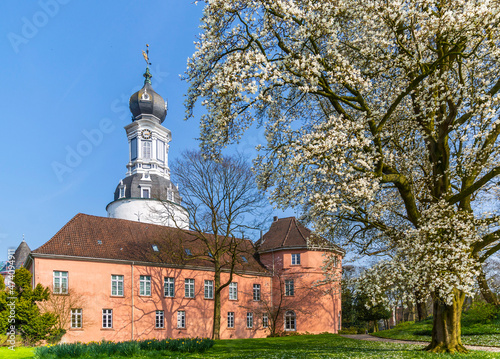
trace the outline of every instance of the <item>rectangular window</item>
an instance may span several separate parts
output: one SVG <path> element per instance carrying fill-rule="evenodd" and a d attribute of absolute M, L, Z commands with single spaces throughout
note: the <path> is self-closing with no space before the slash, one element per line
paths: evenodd
<path fill-rule="evenodd" d="M 294 281 L 292 280 L 285 280 L 285 296 L 294 296 Z"/>
<path fill-rule="evenodd" d="M 71 328 L 82 328 L 82 309 L 71 309 Z"/>
<path fill-rule="evenodd" d="M 160 310 L 158 310 L 156 311 L 155 328 L 164 328 L 164 311 Z"/>
<path fill-rule="evenodd" d="M 171 277 L 165 277 L 164 280 L 164 296 L 167 297 L 174 297 L 175 295 L 175 278 Z"/>
<path fill-rule="evenodd" d="M 185 297 L 188 298 L 194 298 L 195 296 L 195 286 L 194 279 L 185 279 Z"/>
<path fill-rule="evenodd" d="M 261 288 L 260 284 L 254 284 L 253 287 L 253 300 L 256 301 L 260 301 L 261 299 Z"/>
<path fill-rule="evenodd" d="M 141 191 L 141 197 L 144 198 L 150 198 L 150 189 L 148 188 L 142 188 Z"/>
<path fill-rule="evenodd" d="M 229 284 L 229 300 L 237 300 L 238 298 L 238 296 L 237 283 L 233 282 Z"/>
<path fill-rule="evenodd" d="M 112 289 L 111 294 L 113 296 L 122 296 L 124 295 L 123 286 L 124 280 L 124 276 L 122 275 L 112 275 L 111 278 L 111 285 Z"/>
<path fill-rule="evenodd" d="M 142 141 L 142 158 L 146 160 L 151 159 L 151 141 Z"/>
<path fill-rule="evenodd" d="M 142 296 L 151 296 L 151 276 L 141 275 L 140 278 L 140 293 L 138 293 Z"/>
<path fill-rule="evenodd" d="M 131 154 L 131 161 L 133 161 L 137 159 L 137 138 L 135 137 L 133 138 L 132 138 L 130 143 L 131 149 L 130 148 Z"/>
<path fill-rule="evenodd" d="M 301 264 L 300 257 L 300 253 L 296 254 L 292 254 L 291 257 L 291 264 L 294 265 L 299 265 Z"/>
<path fill-rule="evenodd" d="M 204 284 L 204 298 L 207 299 L 213 299 L 214 295 L 214 281 L 212 280 L 205 280 Z"/>
<path fill-rule="evenodd" d="M 157 159 L 161 162 L 165 162 L 165 144 L 163 141 L 159 140 L 157 140 Z"/>
<path fill-rule="evenodd" d="M 268 314 L 266 313 L 264 313 L 262 319 L 262 327 L 264 328 L 268 328 L 269 324 Z"/>
<path fill-rule="evenodd" d="M 102 328 L 112 328 L 112 309 L 103 309 L 102 312 Z"/>
<path fill-rule="evenodd" d="M 125 188 L 126 190 L 125 186 L 123 186 L 119 188 L 119 198 L 124 198 L 125 196 Z"/>
<path fill-rule="evenodd" d="M 247 328 L 253 328 L 253 313 L 251 312 L 247 312 Z"/>
<path fill-rule="evenodd" d="M 56 294 L 67 294 L 68 292 L 68 272 L 64 271 L 54 271 L 53 274 L 53 293 Z"/>
<path fill-rule="evenodd" d="M 227 327 L 230 328 L 234 328 L 234 312 L 228 312 L 227 321 Z"/>
<path fill-rule="evenodd" d="M 185 328 L 186 326 L 186 324 L 185 319 L 186 319 L 185 315 L 185 311 L 178 311 L 177 314 L 177 328 Z"/>

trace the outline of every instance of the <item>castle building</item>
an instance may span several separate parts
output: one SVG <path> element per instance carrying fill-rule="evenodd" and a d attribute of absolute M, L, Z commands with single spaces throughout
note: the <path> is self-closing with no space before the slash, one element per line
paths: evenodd
<path fill-rule="evenodd" d="M 67 306 L 67 331 L 62 342 L 110 340 L 115 341 L 155 338 L 210 337 L 212 332 L 214 300 L 214 269 L 211 262 L 201 258 L 203 246 L 189 230 L 189 219 L 176 186 L 171 182 L 168 164 L 168 151 L 172 133 L 162 125 L 167 113 L 166 102 L 151 87 L 151 73 L 146 69 L 144 87 L 130 97 L 132 122 L 125 127 L 129 146 L 129 158 L 126 175 L 116 187 L 113 201 L 107 205 L 108 218 L 77 214 L 47 242 L 30 253 L 24 265 L 33 274 L 33 286 L 41 284 L 50 288 L 53 300 Z M 279 219 L 275 217 L 270 229 L 255 243 L 244 238 L 231 282 L 221 293 L 221 338 L 255 338 L 268 336 L 271 330 L 317 333 L 326 332 L 337 333 L 341 322 L 340 282 L 326 281 L 322 269 L 324 259 L 330 255 L 338 262 L 335 271 L 341 272 L 341 262 L 345 252 L 340 248 L 317 237 L 293 217 Z M 222 268 L 221 283 L 229 280 L 230 270 Z"/>

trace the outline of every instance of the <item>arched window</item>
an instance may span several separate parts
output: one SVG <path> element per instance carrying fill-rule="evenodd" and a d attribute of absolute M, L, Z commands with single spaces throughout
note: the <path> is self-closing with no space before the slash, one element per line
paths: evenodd
<path fill-rule="evenodd" d="M 285 331 L 295 331 L 296 329 L 296 316 L 294 312 L 295 311 L 287 311 L 285 315 Z"/>

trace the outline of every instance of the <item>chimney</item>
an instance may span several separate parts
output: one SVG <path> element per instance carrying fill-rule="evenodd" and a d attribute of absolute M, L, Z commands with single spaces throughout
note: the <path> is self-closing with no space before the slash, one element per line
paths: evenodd
<path fill-rule="evenodd" d="M 278 216 L 274 216 L 273 218 L 273 222 L 279 221 L 278 220 Z"/>

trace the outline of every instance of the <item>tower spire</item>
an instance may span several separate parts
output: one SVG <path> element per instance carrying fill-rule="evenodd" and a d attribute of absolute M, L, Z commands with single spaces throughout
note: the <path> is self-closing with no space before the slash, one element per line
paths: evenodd
<path fill-rule="evenodd" d="M 151 80 L 152 76 L 149 70 L 149 65 L 151 65 L 151 63 L 149 61 L 149 44 L 146 44 L 147 49 L 146 51 L 142 50 L 143 56 L 147 64 L 146 71 L 143 75 L 145 78 L 144 84 L 148 83 L 151 84 Z"/>

